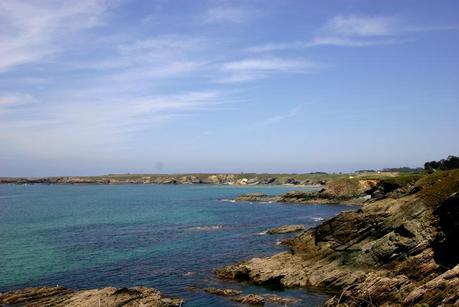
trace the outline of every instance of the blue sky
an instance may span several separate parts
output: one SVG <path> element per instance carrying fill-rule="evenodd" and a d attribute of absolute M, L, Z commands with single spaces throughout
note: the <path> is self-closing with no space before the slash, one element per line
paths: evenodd
<path fill-rule="evenodd" d="M 287 172 L 336 171 L 402 166 L 419 166 L 427 160 L 439 159 L 459 152 L 459 1 L 367 1 L 363 0 L 325 1 L 101 1 L 28 1 L 0 0 L 0 176 L 80 175 L 87 174 L 155 172 Z"/>

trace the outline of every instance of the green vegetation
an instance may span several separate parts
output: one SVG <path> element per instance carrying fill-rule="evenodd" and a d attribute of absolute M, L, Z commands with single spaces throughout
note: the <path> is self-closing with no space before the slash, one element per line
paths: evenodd
<path fill-rule="evenodd" d="M 459 157 L 450 155 L 452 156 L 448 156 L 446 159 L 442 159 L 439 161 L 434 161 L 426 162 L 424 165 L 425 170 L 432 172 L 432 171 L 441 170 L 450 170 L 459 168 Z"/>

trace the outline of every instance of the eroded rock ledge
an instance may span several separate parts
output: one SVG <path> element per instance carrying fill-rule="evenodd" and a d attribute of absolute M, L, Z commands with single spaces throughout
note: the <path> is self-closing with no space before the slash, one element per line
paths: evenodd
<path fill-rule="evenodd" d="M 408 305 L 418 303 L 427 303 L 433 305 L 459 305 L 459 256 L 454 250 L 459 244 L 459 170 L 437 172 L 419 179 L 409 190 L 395 193 L 389 197 L 366 203 L 356 212 L 344 212 L 314 228 L 310 229 L 294 238 L 282 242 L 290 250 L 267 258 L 255 258 L 238 264 L 225 267 L 216 271 L 220 278 L 247 280 L 257 284 L 273 285 L 288 287 L 316 287 L 334 289 L 338 294 L 327 302 L 328 305 L 346 304 L 348 306 L 395 304 Z"/>
<path fill-rule="evenodd" d="M 184 300 L 176 298 L 169 298 L 162 296 L 158 290 L 144 287 L 122 288 L 114 288 L 110 287 L 97 289 L 74 291 L 61 287 L 35 287 L 16 290 L 4 293 L 0 293 L 0 305 L 37 307 L 42 306 L 64 306 L 68 307 L 87 306 L 149 306 L 166 307 L 181 306 Z"/>

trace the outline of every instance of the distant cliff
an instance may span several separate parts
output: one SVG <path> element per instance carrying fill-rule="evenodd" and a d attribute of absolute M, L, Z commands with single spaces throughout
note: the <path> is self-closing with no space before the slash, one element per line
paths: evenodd
<path fill-rule="evenodd" d="M 351 178 L 353 183 L 357 179 L 364 179 L 366 180 L 397 177 L 399 174 L 389 172 L 385 173 L 371 172 L 373 173 L 349 174 L 337 174 L 317 173 L 295 174 L 270 174 L 240 173 L 236 174 L 224 173 L 171 174 L 115 174 L 99 176 L 71 176 L 49 177 L 0 177 L 0 184 L 214 184 L 237 185 L 322 185 L 329 181 L 342 180 L 336 182 L 343 182 Z"/>
<path fill-rule="evenodd" d="M 324 180 L 316 176 L 295 175 L 257 174 L 194 174 L 160 175 L 153 174 L 151 175 L 117 175 L 95 176 L 79 176 L 57 177 L 30 178 L 18 177 L 0 177 L 0 183 L 21 184 L 215 184 L 238 185 L 258 185 L 267 184 L 278 185 L 282 184 L 303 185 L 319 184 L 324 182 Z"/>

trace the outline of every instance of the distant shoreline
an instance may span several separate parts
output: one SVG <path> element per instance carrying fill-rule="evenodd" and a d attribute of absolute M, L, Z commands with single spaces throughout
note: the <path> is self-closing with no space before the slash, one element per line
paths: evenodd
<path fill-rule="evenodd" d="M 239 185 L 243 186 L 254 185 L 295 186 L 301 187 L 304 186 L 321 186 L 332 180 L 355 178 L 356 179 L 374 179 L 391 178 L 400 175 L 395 172 L 372 172 L 362 173 L 332 174 L 317 172 L 319 173 L 293 174 L 287 174 L 283 173 L 277 174 L 237 173 L 212 173 L 168 174 L 114 174 L 98 176 L 60 176 L 38 177 L 0 177 L 0 184 L 205 184 L 228 185 Z"/>

